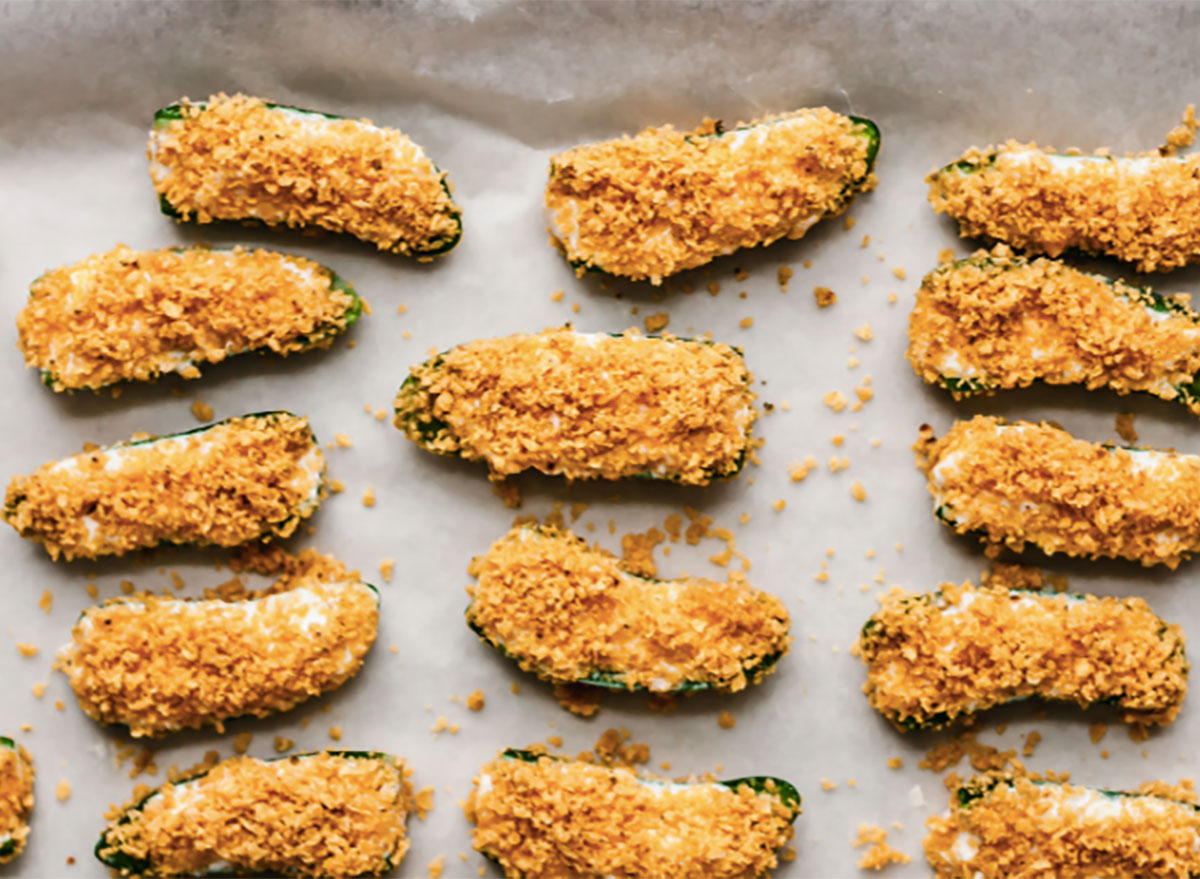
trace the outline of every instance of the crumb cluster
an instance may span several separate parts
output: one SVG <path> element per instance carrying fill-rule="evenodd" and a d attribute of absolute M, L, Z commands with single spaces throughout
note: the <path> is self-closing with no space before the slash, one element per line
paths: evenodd
<path fill-rule="evenodd" d="M 1009 424 L 995 417 L 980 416 L 957 422 L 942 439 L 934 439 L 930 430 L 924 430 L 915 447 L 919 465 L 928 477 L 937 516 L 960 533 L 976 532 L 994 553 L 1005 546 L 1019 553 L 1028 542 L 1047 552 L 1094 558 L 1115 557 L 1174 568 L 1200 546 L 1200 458 L 1175 453 L 1116 448 L 1075 439 L 1062 429 L 1043 423 L 1020 422 Z"/>
<path fill-rule="evenodd" d="M 124 724 L 132 737 L 159 735 L 176 730 L 212 725 L 222 732 L 224 720 L 246 715 L 261 717 L 289 709 L 307 699 L 336 688 L 356 674 L 375 639 L 378 623 L 377 593 L 356 580 L 325 581 L 315 576 L 237 600 L 216 599 L 204 601 L 163 600 L 149 593 L 133 598 L 120 598 L 85 611 L 72 630 L 72 641 L 57 657 L 84 712 L 99 722 Z"/>
<path fill-rule="evenodd" d="M 451 197 L 443 174 L 416 144 L 398 130 L 378 127 L 365 120 L 346 119 L 273 106 L 253 96 L 218 94 L 201 103 L 181 102 L 176 119 L 157 121 L 148 146 L 151 179 L 158 193 L 181 218 L 207 224 L 215 220 L 258 220 L 268 225 L 309 226 L 352 235 L 383 250 L 406 254 L 433 254 L 453 247 L 461 233 L 460 212 Z"/>
<path fill-rule="evenodd" d="M 923 281 L 910 317 L 908 359 L 925 382 L 945 384 L 958 397 L 981 391 L 1025 387 L 1037 381 L 1053 384 L 1081 384 L 1091 389 L 1106 387 L 1121 393 L 1141 390 L 1169 400 L 1180 399 L 1200 415 L 1200 399 L 1179 387 L 1191 385 L 1200 369 L 1200 316 L 1181 301 L 1163 299 L 1142 288 L 1088 273 L 1044 257 L 1031 261 L 1013 256 L 1003 245 L 932 271 Z"/>
<path fill-rule="evenodd" d="M 1010 141 L 999 147 L 971 148 L 954 162 L 928 176 L 929 200 L 935 211 L 957 219 L 961 235 L 996 240 L 1028 252 L 1057 256 L 1068 250 L 1105 255 L 1135 264 L 1139 272 L 1166 271 L 1200 260 L 1200 154 L 1182 158 L 1161 156 L 1156 152 L 1122 158 L 1100 153 L 1092 155 L 1057 155 L 1036 145 Z"/>
<path fill-rule="evenodd" d="M 1187 690 L 1188 664 L 1181 630 L 1155 615 L 1143 599 L 1068 595 L 1008 588 L 994 576 L 985 586 L 944 584 L 938 592 L 913 595 L 894 589 L 864 627 L 858 647 L 868 672 L 863 689 L 872 705 L 901 729 L 943 726 L 962 716 L 1013 700 L 1031 697 L 1074 702 L 1084 708 L 1095 703 L 1112 704 L 1127 723 L 1168 725 L 1177 715 Z"/>
<path fill-rule="evenodd" d="M 204 429 L 176 435 L 135 440 L 82 453 L 44 465 L 31 475 L 15 477 L 8 486 L 3 516 L 22 536 L 41 542 L 53 559 L 93 558 L 124 553 L 165 543 L 233 546 L 260 539 L 289 536 L 316 508 L 320 499 L 325 461 L 306 420 L 281 411 L 233 418 Z"/>
<path fill-rule="evenodd" d="M 799 805 L 786 805 L 781 797 L 743 785 L 734 790 L 711 782 L 674 787 L 664 780 L 656 784 L 626 768 L 612 768 L 542 756 L 533 763 L 523 759 L 497 759 L 483 768 L 465 809 L 476 826 L 472 836 L 475 849 L 498 861 L 506 876 L 530 879 L 573 876 L 708 877 L 724 879 L 750 879 L 764 875 L 777 864 L 777 850 L 791 838 Z"/>
<path fill-rule="evenodd" d="M 750 375 L 738 350 L 727 345 L 665 337 L 644 337 L 633 331 L 620 335 L 584 334 L 562 329 L 465 343 L 413 368 L 396 397 L 396 427 L 429 451 L 486 461 L 495 480 L 529 469 L 573 479 L 638 477 L 666 479 L 688 484 L 706 484 L 713 478 L 736 474 L 749 452 L 751 427 L 757 417 Z"/>
<path fill-rule="evenodd" d="M 1135 876 L 1145 879 L 1175 879 L 1200 874 L 1200 851 L 1195 842 L 1200 829 L 1200 813 L 1192 804 L 1145 792 L 1133 793 L 1111 792 L 1006 773 L 991 773 L 976 777 L 952 793 L 950 815 L 930 817 L 924 852 L 939 879 L 1008 879 L 1019 876 L 1031 879 L 1084 879 Z"/>
<path fill-rule="evenodd" d="M 517 660 L 522 668 L 555 683 L 601 681 L 610 686 L 659 692 L 704 686 L 734 693 L 766 676 L 789 647 L 789 614 L 780 599 L 735 581 L 725 583 L 698 578 L 663 581 L 635 575 L 624 569 L 618 558 L 563 529 L 522 525 L 514 528 L 471 564 L 474 583 L 466 620 L 481 636 Z"/>
<path fill-rule="evenodd" d="M 393 758 L 351 756 L 340 752 L 319 752 L 266 761 L 245 757 L 230 758 L 193 777 L 179 778 L 112 813 L 96 855 L 125 875 L 153 872 L 155 876 L 195 876 L 224 861 L 241 873 L 306 876 L 347 877 L 384 874 L 401 861 L 408 847 L 404 824 L 413 801 L 405 764 Z"/>
<path fill-rule="evenodd" d="M 875 187 L 871 169 L 878 135 L 865 124 L 821 107 L 763 118 L 724 132 L 710 119 L 690 134 L 668 127 L 648 129 L 635 136 L 581 146 L 553 156 L 544 202 L 552 240 L 580 272 L 591 268 L 657 284 L 666 277 L 743 248 L 769 244 L 781 238 L 800 239 L 820 218 L 840 214 L 858 193 Z"/>
<path fill-rule="evenodd" d="M 330 345 L 334 337 L 359 317 L 359 299 L 342 285 L 336 287 L 329 269 L 301 257 L 238 247 L 228 250 L 193 247 L 138 252 L 121 244 L 112 250 L 42 274 L 30 287 L 30 299 L 17 318 L 19 344 L 27 365 L 42 370 L 44 382 L 57 391 L 99 388 L 122 381 L 146 381 L 173 371 L 188 379 L 200 376 L 199 364 L 212 364 L 251 350 L 284 355 Z"/>

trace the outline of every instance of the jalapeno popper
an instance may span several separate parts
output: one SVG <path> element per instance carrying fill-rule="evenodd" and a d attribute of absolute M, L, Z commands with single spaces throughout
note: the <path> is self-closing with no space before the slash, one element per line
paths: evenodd
<path fill-rule="evenodd" d="M 325 459 L 305 418 L 278 411 L 236 417 L 187 432 L 133 440 L 77 454 L 45 465 L 31 475 L 16 477 L 9 483 L 3 516 L 22 536 L 42 543 L 52 559 L 95 558 L 165 544 L 206 544 L 226 547 L 288 535 L 321 504 L 324 488 Z"/>
<path fill-rule="evenodd" d="M 72 629 L 72 641 L 57 657 L 84 712 L 98 722 L 126 725 L 132 737 L 160 735 L 187 728 L 214 727 L 223 732 L 225 720 L 247 715 L 259 717 L 288 710 L 311 697 L 336 689 L 357 673 L 376 638 L 379 616 L 377 591 L 371 586 L 348 576 L 332 583 L 310 575 L 237 600 L 169 600 L 150 595 L 117 599 L 85 611 Z"/>
<path fill-rule="evenodd" d="M 471 563 L 476 584 L 468 589 L 472 600 L 466 612 L 467 623 L 481 638 L 518 662 L 522 669 L 554 683 L 579 683 L 614 689 L 686 692 L 711 689 L 733 693 L 762 680 L 788 650 L 789 613 L 777 598 L 744 585 L 693 578 L 665 581 L 638 576 L 623 569 L 618 558 L 571 533 L 549 526 L 519 525 L 493 544 L 487 554 Z"/>
<path fill-rule="evenodd" d="M 270 226 L 309 227 L 350 234 L 383 250 L 426 258 L 455 247 L 461 236 L 461 216 L 443 172 L 402 132 L 370 123 L 273 103 L 244 95 L 218 94 L 203 102 L 184 100 L 156 112 L 148 147 L 150 174 L 164 213 L 189 222 L 256 221 Z"/>
<path fill-rule="evenodd" d="M 874 188 L 873 166 L 880 141 L 879 129 L 870 120 L 837 114 L 824 107 L 768 116 L 726 131 L 710 120 L 690 134 L 669 127 L 646 130 L 636 136 L 576 147 L 553 157 L 544 202 L 551 238 L 578 270 L 592 269 L 658 284 L 666 276 L 701 265 L 742 248 L 769 244 L 781 238 L 799 239 L 820 219 L 842 213 L 859 193 Z"/>
<path fill-rule="evenodd" d="M 34 769 L 31 755 L 24 748 L 17 745 L 11 738 L 0 736 L 0 864 L 8 863 L 20 855 L 30 832 L 29 820 L 34 804 Z"/>
<path fill-rule="evenodd" d="M 573 479 L 638 477 L 705 486 L 715 477 L 729 477 L 740 471 L 751 444 L 751 428 L 757 416 L 750 376 L 739 350 L 724 344 L 636 334 L 585 334 L 563 329 L 477 341 L 458 346 L 412 369 L 395 399 L 395 426 L 427 451 L 487 463 L 494 481 L 529 469 Z"/>
<path fill-rule="evenodd" d="M 1148 153 L 1133 157 L 1056 154 L 1031 145 L 1010 141 L 1001 147 L 971 148 L 960 159 L 927 176 L 933 209 L 957 220 L 962 235 L 1002 242 L 1028 252 L 1056 256 L 1071 249 L 1133 263 L 1139 271 L 1168 271 L 1200 260 L 1200 155 L 1177 157 Z"/>
<path fill-rule="evenodd" d="M 1137 391 L 1180 402 L 1200 415 L 1200 316 L 1181 300 L 1042 258 L 1029 262 L 1000 247 L 936 269 L 924 278 L 909 323 L 908 361 L 925 381 L 948 388 L 956 398 L 1039 383 L 1083 385 L 1089 389 L 1108 388 L 1122 394 Z"/>
<path fill-rule="evenodd" d="M 251 351 L 284 355 L 329 346 L 334 338 L 359 320 L 363 304 L 350 286 L 329 269 L 304 258 L 262 250 L 191 247 L 138 252 L 119 244 L 114 250 L 45 273 L 31 285 L 29 302 L 17 317 L 19 343 L 28 366 L 40 369 L 44 383 L 56 391 L 101 388 L 121 381 L 150 381 L 165 373 L 177 373 L 186 378 L 199 378 L 201 366 Z"/>
<path fill-rule="evenodd" d="M 951 794 L 949 812 L 926 822 L 930 830 L 924 844 L 926 856 L 939 879 L 1173 879 L 1200 876 L 1200 807 L 1161 793 L 1169 787 L 1160 783 L 1142 786 L 1145 792 L 1112 791 L 995 772 L 976 776 Z"/>
<path fill-rule="evenodd" d="M 718 782 L 677 782 L 641 775 L 632 770 L 561 759 L 522 750 L 508 750 L 481 770 L 467 805 L 467 815 L 475 824 L 473 848 L 497 863 L 511 879 L 567 879 L 603 876 L 634 876 L 656 879 L 673 877 L 739 879 L 767 876 L 777 863 L 776 851 L 792 838 L 794 820 L 800 813 L 800 796 L 789 782 L 765 776 Z"/>
<path fill-rule="evenodd" d="M 994 554 L 1003 546 L 1019 553 L 1029 543 L 1046 552 L 1093 558 L 1114 557 L 1173 568 L 1200 548 L 1200 457 L 1150 449 L 1117 447 L 1080 441 L 1058 427 L 1027 422 L 1007 423 L 995 417 L 979 416 L 956 424 L 943 438 L 935 440 L 927 427 L 916 445 L 918 463 L 927 475 L 937 517 L 959 533 L 975 532 Z"/>
<path fill-rule="evenodd" d="M 938 728 L 964 716 L 1008 702 L 1030 698 L 1074 702 L 1084 709 L 1097 702 L 1114 706 L 1126 723 L 1166 725 L 1176 718 L 1187 690 L 1188 666 L 1180 627 L 1166 624 L 1141 598 L 1114 598 L 1009 588 L 993 579 L 983 586 L 945 584 L 936 592 L 920 594 L 892 593 L 864 626 L 857 646 L 868 671 L 864 690 L 872 706 L 900 729 Z"/>
<path fill-rule="evenodd" d="M 169 877 L 244 874 L 328 877 L 374 876 L 388 872 L 402 860 L 409 846 L 405 825 L 413 800 L 404 762 L 386 753 L 347 751 L 322 751 L 266 760 L 238 756 L 171 782 L 115 811 L 95 848 L 96 857 L 122 875 Z"/>

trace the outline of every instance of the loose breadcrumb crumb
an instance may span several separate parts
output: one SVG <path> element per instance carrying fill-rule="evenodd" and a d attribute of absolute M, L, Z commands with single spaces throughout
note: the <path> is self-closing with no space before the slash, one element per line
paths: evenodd
<path fill-rule="evenodd" d="M 375 506 L 376 500 L 375 491 L 373 486 L 368 486 L 364 491 L 362 497 L 362 505 L 367 508 L 371 508 Z"/>
<path fill-rule="evenodd" d="M 855 336 L 855 337 L 864 342 L 870 341 L 873 337 L 873 332 L 869 324 L 864 324 L 853 331 Z"/>
<path fill-rule="evenodd" d="M 910 856 L 887 845 L 887 831 L 877 826 L 868 824 L 860 824 L 855 838 L 852 844 L 856 848 L 865 845 L 870 845 L 859 860 L 857 865 L 861 869 L 881 870 L 891 864 L 906 864 L 911 862 Z"/>
<path fill-rule="evenodd" d="M 27 642 L 18 642 L 15 647 L 22 657 L 30 658 L 35 656 L 39 653 L 39 649 L 37 645 Z"/>
<path fill-rule="evenodd" d="M 1136 443 L 1138 440 L 1138 435 L 1134 425 L 1135 415 L 1131 413 L 1120 413 L 1115 418 L 1115 431 L 1121 439 L 1128 443 Z"/>
<path fill-rule="evenodd" d="M 839 413 L 845 410 L 847 403 L 845 396 L 839 391 L 833 390 L 823 395 L 822 400 L 824 404 L 835 412 Z"/>
<path fill-rule="evenodd" d="M 813 292 L 818 307 L 823 308 L 829 307 L 837 303 L 837 295 L 831 288 L 820 286 L 815 286 Z"/>
<path fill-rule="evenodd" d="M 867 493 L 860 481 L 854 481 L 851 486 L 851 493 L 853 498 L 857 501 L 861 502 L 867 500 Z"/>
<path fill-rule="evenodd" d="M 70 798 L 72 792 L 70 782 L 65 779 L 61 779 L 55 789 L 55 796 L 58 801 L 64 802 Z"/>
<path fill-rule="evenodd" d="M 204 422 L 208 422 L 212 420 L 214 416 L 214 411 L 210 405 L 198 400 L 193 402 L 190 408 L 192 415 L 199 421 Z"/>
<path fill-rule="evenodd" d="M 656 333 L 666 328 L 669 323 L 669 314 L 665 312 L 659 312 L 654 314 L 646 316 L 643 321 L 647 333 Z"/>
<path fill-rule="evenodd" d="M 744 329 L 752 327 L 754 323 L 754 318 L 748 316 L 743 318 L 739 322 L 739 326 Z"/>
<path fill-rule="evenodd" d="M 380 561 L 379 568 L 381 575 L 385 582 L 391 582 L 395 567 L 396 562 L 394 558 L 385 558 Z"/>
<path fill-rule="evenodd" d="M 248 749 L 253 737 L 252 732 L 244 732 L 237 735 L 234 739 L 232 746 L 234 752 L 239 755 L 245 754 Z"/>
<path fill-rule="evenodd" d="M 736 719 L 732 714 L 727 711 L 722 711 L 718 718 L 718 725 L 724 729 L 731 729 L 735 727 L 736 723 Z"/>

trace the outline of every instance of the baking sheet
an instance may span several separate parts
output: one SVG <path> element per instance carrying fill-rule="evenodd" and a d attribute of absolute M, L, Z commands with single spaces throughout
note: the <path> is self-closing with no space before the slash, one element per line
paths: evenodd
<path fill-rule="evenodd" d="M 202 399 L 221 417 L 275 407 L 310 415 L 322 440 L 343 431 L 355 445 L 330 452 L 330 474 L 347 486 L 311 520 L 316 532 L 295 542 L 338 555 L 383 589 L 379 643 L 352 684 L 281 717 L 230 723 L 226 734 L 188 733 L 153 744 L 158 767 L 191 764 L 212 747 L 229 757 L 234 735 L 252 732 L 251 755 L 270 756 L 276 734 L 307 748 L 330 746 L 329 727 L 343 729 L 342 747 L 387 749 L 412 761 L 417 785 L 437 788 L 434 813 L 409 825 L 414 847 L 396 874 L 419 877 L 435 855 L 447 855 L 445 876 L 473 876 L 481 865 L 460 808 L 475 770 L 498 750 L 561 735 L 570 754 L 589 747 L 609 727 L 625 727 L 671 772 L 771 773 L 793 780 L 805 798 L 794 859 L 777 877 L 856 876 L 852 839 L 860 822 L 904 826 L 888 840 L 915 858 L 891 876 L 929 875 L 919 847 L 924 819 L 947 802 L 940 777 L 915 766 L 939 735 L 898 735 L 872 711 L 859 691 L 864 670 L 847 651 L 884 587 L 922 589 L 979 575 L 983 553 L 936 523 L 909 448 L 922 421 L 944 431 L 955 416 L 982 412 L 1057 420 L 1079 436 L 1110 441 L 1116 412 L 1134 412 L 1143 441 L 1197 451 L 1197 422 L 1169 404 L 1102 393 L 1030 391 L 959 405 L 917 380 L 903 358 L 907 312 L 915 288 L 942 248 L 974 249 L 926 207 L 923 174 L 972 145 L 1013 137 L 1064 146 L 1152 149 L 1200 91 L 1196 7 L 1187 4 L 567 3 L 263 4 L 3 4 L 0 8 L 0 308 L 7 330 L 38 273 L 123 242 L 138 248 L 240 241 L 302 254 L 337 268 L 370 302 L 374 311 L 332 350 L 284 360 L 243 358 L 208 370 L 200 381 L 127 388 L 120 397 L 51 394 L 11 349 L 0 360 L 4 404 L 0 456 L 7 477 L 96 442 L 194 427 L 189 405 Z M 648 711 L 641 696 L 605 697 L 599 716 L 583 721 L 558 708 L 549 690 L 482 645 L 462 624 L 468 561 L 506 531 L 514 515 L 491 491 L 482 468 L 425 454 L 363 408 L 387 408 L 409 365 L 455 342 L 575 321 L 582 330 L 618 331 L 662 310 L 676 334 L 707 332 L 744 348 L 762 400 L 781 407 L 760 422 L 761 466 L 707 490 L 665 485 L 575 485 L 525 476 L 523 513 L 546 515 L 556 502 L 589 504 L 574 529 L 619 552 L 619 534 L 644 530 L 690 504 L 734 532 L 754 584 L 781 595 L 793 615 L 794 649 L 765 685 L 732 697 L 698 696 L 668 715 Z M 728 257 L 684 277 L 698 292 L 663 295 L 647 286 L 576 278 L 546 242 L 539 202 L 551 151 L 666 121 L 689 127 L 706 114 L 729 121 L 820 103 L 876 119 L 883 131 L 878 190 L 854 203 L 850 232 L 839 219 L 819 225 L 804 240 Z M 145 134 L 155 107 L 225 89 L 403 128 L 450 174 L 465 215 L 461 246 L 431 266 L 380 254 L 352 241 L 249 229 L 178 227 L 160 215 L 145 171 Z M 190 596 L 225 579 L 210 554 L 168 551 L 137 559 L 51 564 L 39 547 L 1 533 L 6 619 L 0 633 L 0 728 L 34 752 L 38 773 L 34 830 L 25 854 L 0 876 L 103 876 L 91 853 L 107 804 L 124 800 L 135 783 L 112 759 L 127 740 L 88 721 L 50 662 L 95 583 L 107 598 L 124 578 L 159 591 L 178 571 Z M 1111 788 L 1195 773 L 1200 712 L 1191 705 L 1174 725 L 1138 745 L 1109 714 L 1016 707 L 988 714 L 981 740 L 1016 749 L 1032 729 L 1046 737 L 1026 764 Z M 1196 562 L 1173 573 L 1120 564 L 1053 561 L 1078 590 L 1145 596 L 1166 619 L 1197 627 Z M 662 574 L 721 574 L 706 558 L 722 545 L 658 552 Z M 850 396 L 867 374 L 877 395 L 858 413 L 833 413 L 820 400 L 831 389 Z M 1199 272 L 1151 280 L 1162 291 L 1198 290 Z M 786 468 L 810 454 L 823 463 L 803 483 L 790 483 Z M 487 696 L 480 714 L 452 700 L 478 688 Z M 837 306 L 817 309 L 813 286 L 836 290 Z M 397 559 L 394 581 L 383 585 L 377 567 L 384 557 Z M 833 455 L 850 458 L 850 470 L 832 475 L 824 463 Z M 1099 746 L 1087 736 L 1092 720 L 1111 722 Z M 775 281 L 779 265 L 796 270 L 786 294 Z M 37 657 L 20 657 L 15 642 L 38 644 Z M 49 615 L 36 606 L 45 588 L 55 596 Z M 462 729 L 433 734 L 440 715 Z M 737 717 L 733 730 L 717 726 L 721 710 Z M 73 792 L 64 803 L 53 792 L 64 778 Z M 869 494 L 862 504 L 850 496 L 855 479 Z M 860 342 L 853 330 L 869 323 L 874 339 Z M 360 503 L 368 485 L 378 497 L 373 509 Z M 49 681 L 40 701 L 30 687 Z"/>

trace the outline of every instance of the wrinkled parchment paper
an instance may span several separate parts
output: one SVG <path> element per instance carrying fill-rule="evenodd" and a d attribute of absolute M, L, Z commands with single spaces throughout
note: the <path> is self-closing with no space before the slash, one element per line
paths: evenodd
<path fill-rule="evenodd" d="M 414 846 L 397 875 L 418 876 L 443 853 L 448 877 L 473 876 L 481 865 L 460 808 L 476 769 L 500 748 L 561 736 L 570 754 L 589 747 L 609 727 L 626 727 L 671 773 L 774 774 L 793 780 L 805 799 L 793 860 L 778 877 L 856 876 L 851 842 L 861 821 L 892 827 L 890 841 L 915 857 L 891 876 L 928 875 L 919 847 L 924 818 L 947 805 L 941 778 L 915 764 L 940 735 L 897 735 L 860 695 L 863 669 L 847 652 L 880 591 L 896 583 L 918 591 L 980 575 L 982 551 L 936 523 L 909 448 L 923 421 L 943 432 L 955 416 L 981 412 L 1055 420 L 1090 440 L 1114 440 L 1114 415 L 1132 411 L 1144 442 L 1200 451 L 1200 424 L 1168 403 L 1072 390 L 1025 392 L 960 405 L 916 379 L 902 356 L 912 293 L 942 248 L 974 249 L 925 205 L 924 174 L 969 146 L 1013 137 L 1064 146 L 1153 149 L 1200 90 L 1196 8 L 1185 4 L 645 3 L 263 4 L 0 4 L 0 304 L 9 346 L 0 361 L 4 405 L 0 452 L 5 478 L 94 443 L 196 426 L 189 405 L 203 400 L 221 417 L 276 407 L 308 414 L 323 441 L 343 431 L 354 446 L 329 452 L 331 476 L 344 483 L 300 540 L 360 568 L 384 593 L 380 638 L 358 678 L 337 692 L 278 718 L 232 722 L 226 734 L 186 733 L 153 744 L 159 783 L 168 764 L 190 765 L 212 747 L 229 757 L 235 734 L 253 733 L 248 753 L 267 757 L 278 734 L 307 749 L 332 745 L 330 726 L 343 730 L 342 747 L 386 749 L 412 761 L 415 784 L 437 788 L 434 813 L 409 825 Z M 649 712 L 642 696 L 606 697 L 597 718 L 579 720 L 558 707 L 548 689 L 481 644 L 462 622 L 468 561 L 508 529 L 514 515 L 491 491 L 482 468 L 425 454 L 363 408 L 387 409 L 407 369 L 432 348 L 574 320 L 582 330 L 622 330 L 661 310 L 674 333 L 706 333 L 744 347 L 761 399 L 778 407 L 760 422 L 761 463 L 733 482 L 699 490 L 663 485 L 579 485 L 522 477 L 523 512 L 545 516 L 556 502 L 589 504 L 573 528 L 617 552 L 623 532 L 642 531 L 689 504 L 734 531 L 753 583 L 782 596 L 793 614 L 794 649 L 766 684 L 734 697 L 695 697 L 670 714 Z M 878 187 L 840 219 L 821 224 L 803 240 L 726 258 L 683 277 L 697 292 L 664 296 L 647 286 L 577 278 L 547 244 L 539 204 L 551 152 L 663 122 L 692 127 L 706 114 L 729 121 L 819 104 L 875 118 L 883 131 Z M 123 242 L 141 249 L 200 241 L 249 243 L 302 254 L 337 268 L 371 302 L 373 313 L 330 351 L 286 359 L 244 358 L 207 370 L 202 380 L 127 388 L 121 396 L 54 395 L 23 367 L 12 322 L 37 274 Z M 353 241 L 255 229 L 178 227 L 159 214 L 143 156 L 147 129 L 157 106 L 225 89 L 402 127 L 449 173 L 465 215 L 461 246 L 431 266 L 377 253 Z M 33 833 L 26 853 L 0 876 L 102 876 L 91 852 L 109 803 L 124 801 L 135 783 L 112 759 L 129 741 L 88 721 L 50 662 L 96 583 L 103 598 L 118 594 L 121 579 L 160 591 L 177 571 L 189 596 L 226 579 L 214 555 L 171 550 L 140 558 L 56 565 L 6 529 L 0 535 L 6 617 L 0 631 L 0 728 L 34 752 L 38 774 Z M 1136 745 L 1110 714 L 1014 707 L 987 715 L 980 739 L 1007 749 L 1036 729 L 1046 737 L 1026 764 L 1111 788 L 1194 773 L 1200 710 L 1191 703 L 1173 726 Z M 1078 590 L 1145 596 L 1165 618 L 1200 630 L 1197 562 L 1171 573 L 1122 564 L 1053 561 Z M 724 576 L 709 560 L 723 544 L 658 551 L 660 573 Z M 876 395 L 858 412 L 833 413 L 820 399 L 830 390 L 852 393 L 868 377 Z M 1165 292 L 1198 289 L 1196 271 L 1150 281 Z M 822 465 L 801 483 L 789 482 L 787 466 L 812 454 Z M 838 292 L 837 306 L 818 310 L 811 291 L 819 284 Z M 488 701 L 479 714 L 452 700 L 478 688 Z M 1088 725 L 1108 720 L 1108 736 L 1093 746 Z M 781 264 L 796 271 L 785 294 L 775 279 Z M 378 564 L 396 558 L 393 582 L 383 583 Z M 38 644 L 38 656 L 23 659 L 15 643 Z M 462 729 L 434 735 L 439 715 Z M 834 455 L 851 463 L 835 475 L 825 463 Z M 48 615 L 36 603 L 46 588 L 55 600 Z M 723 709 L 737 718 L 732 730 L 716 724 Z M 867 490 L 864 503 L 851 498 L 855 479 Z M 71 798 L 54 797 L 64 778 Z"/>

